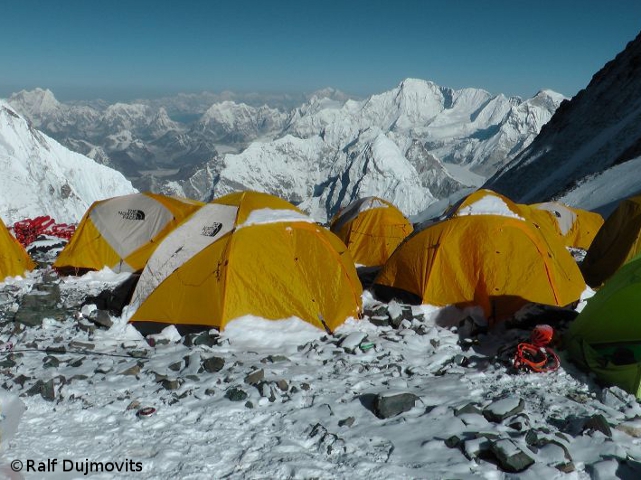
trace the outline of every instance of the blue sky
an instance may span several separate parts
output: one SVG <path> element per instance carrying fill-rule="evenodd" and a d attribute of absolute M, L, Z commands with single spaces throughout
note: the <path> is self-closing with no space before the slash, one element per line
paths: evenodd
<path fill-rule="evenodd" d="M 387 91 L 406 78 L 422 78 L 450 88 L 477 87 L 496 93 L 529 97 L 545 87 L 571 97 L 588 84 L 593 74 L 625 47 L 641 30 L 641 0 L 552 0 L 297 0 L 152 0 L 19 0 L 3 2 L 0 50 L 0 98 L 22 89 L 50 88 L 59 99 L 105 98 L 123 100 L 179 92 L 218 91 L 300 93 L 330 86 L 360 96 Z"/>

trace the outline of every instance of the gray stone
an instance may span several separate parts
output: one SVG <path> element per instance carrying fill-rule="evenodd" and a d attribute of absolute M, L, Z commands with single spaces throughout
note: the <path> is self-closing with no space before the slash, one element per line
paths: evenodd
<path fill-rule="evenodd" d="M 262 381 L 264 380 L 264 371 L 263 369 L 259 369 L 252 372 L 245 377 L 244 382 L 251 385 L 257 385 Z"/>
<path fill-rule="evenodd" d="M 320 452 L 327 455 L 333 455 L 345 453 L 345 441 L 335 434 L 328 431 L 324 426 L 317 422 L 312 428 L 309 435 L 309 438 L 314 440 L 316 446 L 319 451 Z"/>
<path fill-rule="evenodd" d="M 59 367 L 60 362 L 56 357 L 52 356 L 46 356 L 43 360 L 43 368 L 55 368 Z"/>
<path fill-rule="evenodd" d="M 86 332 L 92 334 L 97 330 L 97 328 L 95 324 L 89 323 L 88 322 L 84 320 L 80 320 L 76 324 L 78 328 L 84 332 Z"/>
<path fill-rule="evenodd" d="M 248 395 L 245 391 L 238 387 L 232 387 L 226 391 L 224 396 L 230 400 L 233 401 L 241 401 L 245 400 L 248 396 Z"/>
<path fill-rule="evenodd" d="M 281 379 L 276 382 L 276 386 L 282 391 L 285 392 L 288 390 L 289 386 L 287 381 L 283 379 Z"/>
<path fill-rule="evenodd" d="M 167 390 L 176 390 L 180 387 L 181 383 L 178 379 L 164 379 L 160 382 L 162 386 L 162 387 L 166 389 Z"/>
<path fill-rule="evenodd" d="M 369 316 L 370 317 L 374 316 L 389 317 L 388 312 L 387 305 L 381 304 L 382 305 L 378 305 L 373 308 L 365 308 L 363 312 L 365 316 Z"/>
<path fill-rule="evenodd" d="M 522 472 L 534 464 L 534 459 L 527 454 L 516 445 L 515 443 L 508 439 L 502 439 L 491 443 L 490 449 L 495 455 L 501 469 L 507 472 L 514 473 Z"/>
<path fill-rule="evenodd" d="M 564 473 L 570 473 L 575 472 L 576 468 L 573 462 L 566 462 L 568 463 L 563 463 L 556 465 L 555 466 L 556 469 Z"/>
<path fill-rule="evenodd" d="M 24 383 L 32 378 L 33 377 L 28 377 L 22 374 L 21 374 L 14 378 L 13 377 L 13 382 L 21 386 L 22 387 L 24 387 Z"/>
<path fill-rule="evenodd" d="M 154 378 L 156 383 L 159 383 L 169 378 L 168 376 L 164 374 L 160 374 L 157 372 L 151 372 L 154 374 Z"/>
<path fill-rule="evenodd" d="M 530 428 L 530 419 L 527 414 L 521 413 L 511 417 L 505 419 L 505 424 L 509 427 L 515 430 L 520 431 L 524 431 Z"/>
<path fill-rule="evenodd" d="M 134 365 L 129 367 L 119 373 L 121 375 L 129 375 L 134 376 L 138 375 L 141 371 L 141 366 L 140 364 L 136 364 Z"/>
<path fill-rule="evenodd" d="M 411 393 L 400 393 L 391 395 L 385 394 L 380 394 L 375 397 L 373 404 L 374 412 L 376 416 L 383 419 L 392 417 L 408 411 L 414 407 L 418 397 Z"/>
<path fill-rule="evenodd" d="M 147 358 L 149 354 L 150 353 L 146 350 L 129 350 L 128 355 L 134 358 Z"/>
<path fill-rule="evenodd" d="M 367 333 L 358 331 L 352 333 L 348 335 L 342 339 L 339 345 L 345 352 L 355 354 L 359 346 L 359 345 L 367 339 Z"/>
<path fill-rule="evenodd" d="M 347 417 L 347 418 L 340 420 L 339 419 L 338 426 L 340 427 L 345 426 L 350 427 L 354 424 L 355 420 L 355 418 L 353 417 Z"/>
<path fill-rule="evenodd" d="M 168 366 L 169 369 L 175 372 L 179 372 L 182 369 L 183 365 L 183 361 L 178 361 L 173 363 Z"/>
<path fill-rule="evenodd" d="M 90 316 L 89 320 L 98 325 L 102 327 L 109 328 L 113 326 L 113 322 L 108 312 L 104 310 L 96 310 L 93 315 Z"/>
<path fill-rule="evenodd" d="M 374 324 L 373 325 L 381 327 L 390 325 L 390 320 L 388 316 L 386 314 L 385 316 L 379 315 L 374 315 L 376 316 L 371 316 L 367 317 L 370 323 Z"/>
<path fill-rule="evenodd" d="M 461 447 L 463 454 L 470 460 L 477 459 L 480 455 L 484 454 L 490 450 L 491 443 L 488 439 L 484 437 L 478 436 L 479 437 L 470 438 L 461 443 Z"/>
<path fill-rule="evenodd" d="M 93 350 L 95 347 L 95 345 L 87 342 L 72 341 L 68 344 L 70 348 L 88 350 Z"/>
<path fill-rule="evenodd" d="M 282 355 L 270 355 L 266 357 L 262 359 L 261 358 L 261 363 L 275 363 L 289 361 L 291 360 L 287 357 Z"/>
<path fill-rule="evenodd" d="M 583 427 L 583 431 L 586 431 L 590 432 L 599 431 L 608 437 L 612 437 L 612 432 L 610 427 L 605 417 L 601 414 L 596 414 L 591 417 L 584 422 Z"/>
<path fill-rule="evenodd" d="M 14 321 L 23 325 L 30 327 L 42 326 L 43 316 L 41 312 L 29 310 L 25 308 L 22 308 L 17 311 L 14 317 Z"/>
<path fill-rule="evenodd" d="M 473 403 L 469 403 L 459 408 L 454 411 L 454 415 L 456 416 L 460 416 L 466 414 L 472 413 L 480 415 L 482 414 L 482 412 L 480 408 L 478 408 L 477 404 Z"/>
<path fill-rule="evenodd" d="M 568 469 L 568 464 L 572 464 L 572 458 L 567 447 L 556 441 L 548 441 L 538 449 L 537 455 L 544 460 L 547 464 L 556 468 L 561 467 L 561 469 Z"/>
<path fill-rule="evenodd" d="M 462 439 L 458 436 L 457 435 L 453 435 L 444 440 L 445 444 L 448 448 L 456 448 L 460 447 L 462 443 Z"/>
<path fill-rule="evenodd" d="M 0 361 L 0 368 L 11 368 L 15 366 L 16 364 L 16 362 L 10 358 L 5 358 L 4 360 Z"/>
<path fill-rule="evenodd" d="M 637 419 L 633 420 L 627 421 L 621 423 L 614 428 L 636 438 L 641 438 L 641 419 Z"/>
<path fill-rule="evenodd" d="M 260 393 L 262 397 L 267 398 L 271 403 L 275 402 L 278 395 L 277 394 L 276 390 L 273 385 L 269 382 L 263 381 L 256 385 L 256 386 Z"/>
<path fill-rule="evenodd" d="M 64 346 L 60 345 L 55 345 L 57 346 L 49 346 L 45 348 L 45 352 L 51 354 L 57 353 L 58 354 L 64 354 L 66 353 L 66 349 Z"/>
<path fill-rule="evenodd" d="M 515 415 L 523 411 L 525 404 L 522 398 L 515 397 L 510 397 L 495 401 L 483 409 L 483 414 L 488 421 L 499 423 L 503 421 L 504 419 Z"/>
<path fill-rule="evenodd" d="M 85 359 L 85 357 L 82 357 L 80 358 L 68 361 L 67 365 L 74 368 L 80 367 Z"/>
<path fill-rule="evenodd" d="M 213 373 L 218 372 L 222 370 L 225 364 L 225 359 L 221 357 L 213 356 L 202 361 L 202 368 L 209 373 Z"/>
<path fill-rule="evenodd" d="M 37 394 L 41 394 L 42 398 L 48 401 L 51 401 L 55 400 L 55 391 L 53 381 L 52 379 L 44 383 L 42 380 L 38 380 L 25 394 L 29 396 L 33 396 Z"/>
<path fill-rule="evenodd" d="M 219 343 L 219 334 L 212 330 L 194 334 L 189 334 L 184 337 L 184 344 L 189 347 L 194 346 L 204 346 L 213 347 Z"/>

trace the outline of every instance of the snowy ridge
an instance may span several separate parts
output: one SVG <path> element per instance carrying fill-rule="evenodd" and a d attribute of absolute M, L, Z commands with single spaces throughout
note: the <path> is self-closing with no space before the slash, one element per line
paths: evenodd
<path fill-rule="evenodd" d="M 521 203 L 533 203 L 558 198 L 582 202 L 570 204 L 582 208 L 609 208 L 607 204 L 630 194 L 631 190 L 628 185 L 618 195 L 610 188 L 608 198 L 571 193 L 577 188 L 585 191 L 595 178 L 613 168 L 631 173 L 638 180 L 638 170 L 617 167 L 638 157 L 641 153 L 641 34 L 625 47 L 626 48 L 594 75 L 588 86 L 572 99 L 563 103 L 533 142 L 486 183 L 485 187 L 499 192 Z M 600 199 L 606 202 L 598 205 L 594 202 Z M 635 193 L 641 191 L 637 186 Z"/>
<path fill-rule="evenodd" d="M 121 173 L 101 165 L 82 155 L 72 152 L 32 127 L 10 107 L 0 100 L 0 168 L 3 172 L 0 205 L 0 215 L 5 223 L 10 224 L 25 218 L 31 218 L 42 215 L 48 215 L 60 222 L 77 222 L 94 201 L 119 195 L 129 194 L 136 191 Z"/>
<path fill-rule="evenodd" d="M 232 189 L 252 188 L 281 196 L 293 202 L 308 205 L 311 213 L 324 220 L 360 195 L 375 195 L 405 206 L 410 215 L 427 206 L 430 201 L 447 197 L 466 186 L 448 173 L 446 164 L 473 171 L 485 178 L 528 145 L 563 98 L 551 91 L 542 91 L 531 99 L 510 98 L 474 88 L 455 90 L 439 86 L 432 82 L 409 78 L 392 90 L 363 99 L 352 99 L 332 89 L 318 91 L 293 109 L 243 102 L 229 92 L 219 96 L 179 96 L 171 99 L 106 106 L 71 106 L 58 103 L 50 91 L 19 92 L 9 100 L 30 118 L 36 118 L 66 144 L 126 174 L 137 188 L 207 200 Z M 395 144 L 398 151 L 389 157 L 379 155 L 371 162 L 371 143 L 380 133 Z M 190 108 L 198 118 L 191 123 L 177 123 L 168 118 L 167 111 Z M 405 159 L 399 176 L 384 164 L 387 158 L 396 158 L 399 153 Z M 413 169 L 409 192 L 393 191 L 402 188 L 407 168 Z M 300 141 L 294 149 L 284 148 L 294 137 Z M 235 165 L 241 161 L 251 164 L 255 172 Z"/>
<path fill-rule="evenodd" d="M 403 211 L 418 212 L 434 201 L 434 197 L 421 183 L 415 168 L 403 155 L 398 146 L 381 132 L 373 129 L 364 134 L 359 143 L 346 152 L 335 150 L 319 137 L 302 139 L 289 135 L 275 141 L 262 144 L 254 143 L 241 154 L 226 156 L 215 187 L 216 196 L 220 196 L 241 189 L 265 191 L 282 197 L 297 205 L 318 221 L 325 222 L 341 207 L 365 196 L 379 196 L 391 202 Z"/>
<path fill-rule="evenodd" d="M 285 135 L 275 141 L 255 143 L 239 154 L 226 154 L 218 182 L 214 186 L 214 194 L 219 195 L 240 187 L 265 190 L 294 202 L 321 221 L 331 217 L 338 209 L 363 196 L 379 196 L 395 204 L 407 215 L 417 214 L 437 199 L 446 197 L 465 187 L 448 173 L 443 161 L 460 164 L 484 174 L 493 173 L 496 168 L 531 142 L 563 97 L 551 91 L 542 91 L 529 100 L 494 96 L 480 89 L 451 90 L 423 80 L 407 79 L 395 89 L 362 101 L 346 101 L 317 97 L 293 112 L 284 131 Z M 283 146 L 297 144 L 296 150 Z"/>

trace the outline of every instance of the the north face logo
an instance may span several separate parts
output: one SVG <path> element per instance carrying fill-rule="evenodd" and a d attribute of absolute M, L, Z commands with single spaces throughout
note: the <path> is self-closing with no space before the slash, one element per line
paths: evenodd
<path fill-rule="evenodd" d="M 218 222 L 214 222 L 212 225 L 203 227 L 201 235 L 202 234 L 203 236 L 207 236 L 214 237 L 222 228 L 223 224 Z"/>
<path fill-rule="evenodd" d="M 145 219 L 145 215 L 144 211 L 135 209 L 129 209 L 125 211 L 118 211 L 118 212 L 122 217 L 123 219 L 128 220 L 143 220 Z"/>

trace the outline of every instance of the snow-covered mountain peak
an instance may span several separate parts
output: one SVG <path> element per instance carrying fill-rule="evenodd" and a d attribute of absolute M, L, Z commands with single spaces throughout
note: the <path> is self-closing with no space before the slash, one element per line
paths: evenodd
<path fill-rule="evenodd" d="M 12 95 L 8 101 L 13 105 L 19 104 L 22 105 L 29 105 L 32 111 L 39 113 L 41 115 L 47 115 L 60 108 L 61 105 L 49 89 L 36 88 L 36 89 L 30 91 L 24 90 Z"/>
<path fill-rule="evenodd" d="M 61 222 L 77 222 L 93 201 L 118 195 L 132 193 L 136 191 L 121 173 L 99 164 L 84 156 L 70 151 L 55 141 L 34 128 L 23 118 L 4 102 L 0 100 L 0 168 L 4 174 L 0 177 L 0 191 L 4 194 L 0 198 L 0 216 L 6 224 L 11 224 L 24 218 L 48 215 Z"/>
<path fill-rule="evenodd" d="M 546 89 L 542 89 L 533 97 L 524 101 L 524 103 L 539 107 L 544 107 L 548 108 L 552 106 L 552 107 L 556 108 L 561 102 L 569 99 L 561 94 L 552 90 Z"/>
<path fill-rule="evenodd" d="M 605 174 L 625 162 L 641 156 L 641 55 L 641 33 L 625 49 L 593 76 L 588 86 L 571 99 L 563 102 L 533 142 L 486 183 L 486 187 L 494 190 L 522 203 L 540 202 L 558 198 L 578 198 L 570 193 L 578 187 L 583 191 L 581 198 L 587 201 L 586 206 L 595 208 L 594 198 L 589 198 L 590 191 L 599 182 L 591 183 L 598 176 L 612 180 L 613 176 Z M 545 90 L 543 94 L 557 101 L 556 95 Z M 616 197 L 610 194 L 607 203 L 616 203 Z M 620 191 L 623 196 L 630 194 L 628 187 Z M 572 206 L 584 207 L 583 202 Z"/>

